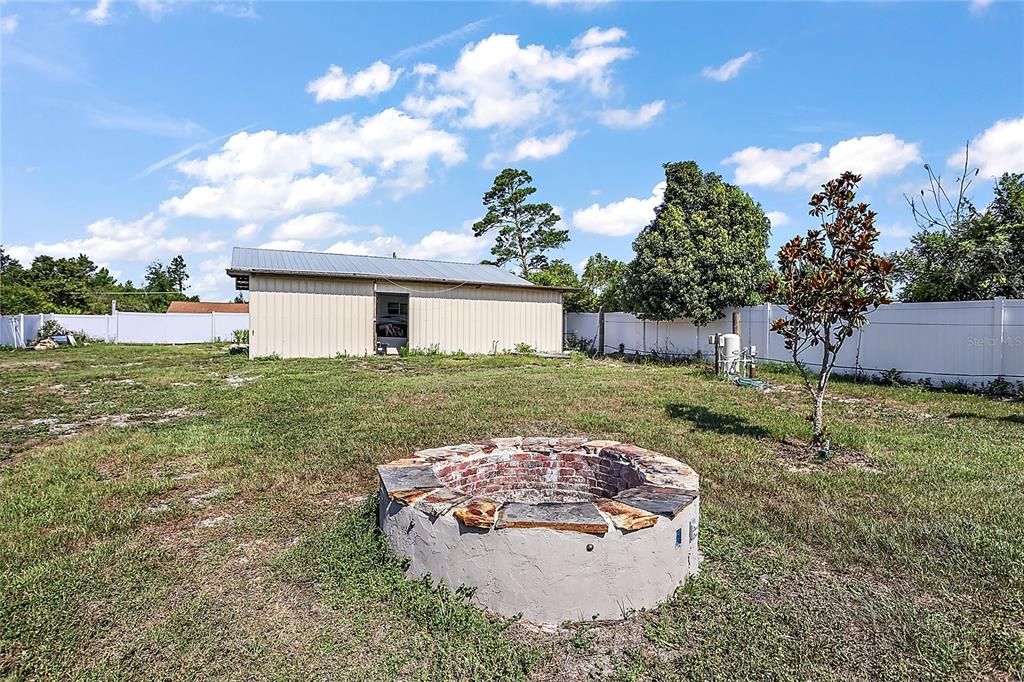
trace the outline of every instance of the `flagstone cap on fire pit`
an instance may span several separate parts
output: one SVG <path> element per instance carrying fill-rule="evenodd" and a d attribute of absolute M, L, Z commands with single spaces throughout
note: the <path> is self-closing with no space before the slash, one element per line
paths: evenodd
<path fill-rule="evenodd" d="M 682 462 L 653 451 L 615 441 L 578 438 L 517 437 L 492 439 L 419 451 L 410 456 L 378 467 L 382 488 L 391 500 L 413 507 L 433 517 L 451 514 L 464 526 L 478 529 L 541 528 L 604 535 L 612 525 L 626 532 L 653 526 L 661 516 L 672 519 L 699 496 L 699 478 L 695 471 Z"/>

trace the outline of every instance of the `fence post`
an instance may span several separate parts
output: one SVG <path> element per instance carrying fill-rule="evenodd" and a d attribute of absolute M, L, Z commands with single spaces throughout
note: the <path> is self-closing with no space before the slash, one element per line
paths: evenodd
<path fill-rule="evenodd" d="M 771 327 L 771 319 L 772 315 L 771 311 L 772 305 L 770 302 L 764 304 L 765 310 L 765 340 L 763 352 L 763 357 L 767 360 L 771 360 L 770 347 L 770 341 L 771 335 L 770 331 Z"/>
<path fill-rule="evenodd" d="M 211 316 L 211 335 L 210 339 L 212 343 L 217 341 L 216 334 L 216 319 L 215 321 L 216 312 L 212 310 L 210 314 Z"/>
<path fill-rule="evenodd" d="M 598 357 L 604 357 L 605 353 L 605 314 L 604 307 L 600 306 L 598 313 Z"/>
<path fill-rule="evenodd" d="M 23 348 L 26 346 L 27 342 L 25 331 L 25 314 L 19 314 L 19 327 L 18 334 L 20 338 L 20 344 Z"/>
<path fill-rule="evenodd" d="M 1005 339 L 1004 335 L 1005 331 L 1004 317 L 1005 307 L 1005 297 L 1000 296 L 993 299 L 993 308 L 992 327 L 995 334 L 992 346 L 992 372 L 995 377 L 1003 376 L 1004 372 L 1004 357 L 1003 348 Z"/>

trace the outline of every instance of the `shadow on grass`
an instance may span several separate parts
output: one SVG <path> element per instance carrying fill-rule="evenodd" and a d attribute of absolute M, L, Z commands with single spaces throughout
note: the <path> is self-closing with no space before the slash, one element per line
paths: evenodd
<path fill-rule="evenodd" d="M 731 435 L 746 436 L 756 438 L 769 438 L 773 435 L 764 428 L 756 424 L 749 422 L 746 418 L 715 412 L 703 406 L 672 403 L 665 407 L 668 418 L 689 421 L 700 431 L 712 431 L 725 435 Z"/>
<path fill-rule="evenodd" d="M 1024 415 L 1018 414 L 1014 414 L 995 417 L 969 412 L 955 412 L 948 415 L 950 419 L 980 419 L 1004 421 L 1004 422 L 1024 425 Z"/>

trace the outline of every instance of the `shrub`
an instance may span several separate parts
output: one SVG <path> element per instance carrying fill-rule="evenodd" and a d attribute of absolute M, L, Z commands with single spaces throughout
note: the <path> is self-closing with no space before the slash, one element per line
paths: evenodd
<path fill-rule="evenodd" d="M 50 319 L 43 323 L 40 327 L 37 334 L 37 338 L 40 339 L 48 338 L 54 336 L 66 335 L 70 332 L 55 320 Z"/>

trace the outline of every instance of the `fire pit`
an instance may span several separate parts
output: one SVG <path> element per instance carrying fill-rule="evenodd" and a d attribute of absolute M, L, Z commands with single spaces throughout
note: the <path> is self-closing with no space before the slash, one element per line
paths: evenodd
<path fill-rule="evenodd" d="M 700 557 L 697 546 L 699 506 L 699 477 L 689 466 L 653 451 L 613 441 L 576 438 L 501 438 L 426 450 L 378 467 L 381 482 L 380 527 L 394 552 L 409 559 L 409 576 L 429 575 L 453 588 L 463 585 L 473 588 L 475 602 L 506 617 L 518 614 L 536 623 L 555 624 L 569 620 L 614 620 L 663 601 L 698 568 Z"/>

